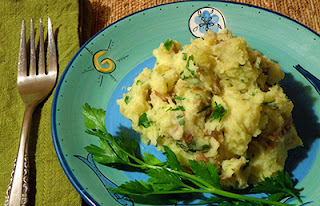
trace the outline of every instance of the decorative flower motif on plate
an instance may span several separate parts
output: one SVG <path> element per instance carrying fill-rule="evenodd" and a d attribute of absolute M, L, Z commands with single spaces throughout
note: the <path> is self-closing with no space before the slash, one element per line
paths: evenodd
<path fill-rule="evenodd" d="M 203 36 L 206 32 L 210 30 L 217 33 L 221 30 L 225 28 L 226 28 L 226 24 L 225 19 L 222 13 L 222 12 L 215 8 L 211 7 L 205 7 L 200 9 L 199 9 L 192 14 L 189 20 L 189 27 L 190 31 L 194 36 L 199 37 Z"/>

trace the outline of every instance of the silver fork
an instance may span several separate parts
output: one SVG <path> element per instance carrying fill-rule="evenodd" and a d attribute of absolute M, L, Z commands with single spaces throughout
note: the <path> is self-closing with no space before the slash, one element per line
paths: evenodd
<path fill-rule="evenodd" d="M 30 32 L 30 64 L 28 69 L 27 63 L 26 36 L 25 21 L 22 21 L 21 32 L 19 56 L 17 80 L 18 90 L 21 97 L 26 106 L 22 126 L 18 153 L 15 161 L 8 189 L 6 195 L 4 205 L 26 205 L 28 200 L 27 196 L 28 190 L 28 146 L 29 132 L 33 113 L 37 105 L 47 97 L 55 85 L 58 71 L 57 62 L 56 50 L 51 21 L 48 17 L 48 55 L 49 57 L 47 71 L 46 70 L 44 44 L 44 38 L 42 21 L 40 18 L 40 30 L 39 53 L 39 64 L 37 69 L 36 62 L 35 40 L 34 35 L 33 22 L 31 19 Z"/>

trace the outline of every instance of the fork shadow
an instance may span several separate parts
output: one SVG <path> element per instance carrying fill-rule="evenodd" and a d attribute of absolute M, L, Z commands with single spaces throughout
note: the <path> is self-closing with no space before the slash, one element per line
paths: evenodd
<path fill-rule="evenodd" d="M 36 180 L 37 174 L 35 157 L 37 149 L 37 144 L 39 136 L 38 134 L 40 122 L 41 115 L 44 102 L 41 102 L 36 108 L 32 116 L 32 123 L 29 138 L 28 152 L 29 158 L 29 165 L 33 165 L 29 167 L 29 183 L 28 204 L 30 205 L 35 205 L 36 189 L 37 184 Z"/>

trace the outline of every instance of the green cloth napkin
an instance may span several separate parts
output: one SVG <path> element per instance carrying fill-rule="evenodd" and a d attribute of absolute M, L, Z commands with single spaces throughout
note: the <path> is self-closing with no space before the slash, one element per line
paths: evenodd
<path fill-rule="evenodd" d="M 49 16 L 52 22 L 57 44 L 59 71 L 59 76 L 80 47 L 79 38 L 79 1 L 73 0 L 0 0 L 0 94 L 1 96 L 0 107 L 0 201 L 4 201 L 5 196 L 16 154 L 17 154 L 23 115 L 25 107 L 18 93 L 16 81 L 21 23 L 23 19 L 26 21 L 27 35 L 29 37 L 30 19 L 32 18 L 34 23 L 36 39 L 39 41 L 39 19 L 42 18 L 44 22 L 44 29 L 47 34 L 47 20 Z M 33 116 L 32 126 L 29 144 L 30 167 L 29 186 L 29 205 L 81 205 L 81 198 L 69 181 L 62 169 L 56 155 L 52 140 L 50 123 L 53 94 L 37 107 Z"/>

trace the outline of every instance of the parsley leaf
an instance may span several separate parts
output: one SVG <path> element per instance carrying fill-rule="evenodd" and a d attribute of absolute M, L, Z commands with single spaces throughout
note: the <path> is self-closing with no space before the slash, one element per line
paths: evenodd
<path fill-rule="evenodd" d="M 185 108 L 182 106 L 176 106 L 178 107 L 174 108 L 171 107 L 165 111 L 177 111 L 182 110 L 180 111 L 185 111 Z"/>
<path fill-rule="evenodd" d="M 144 153 L 144 156 L 142 157 L 145 162 L 151 165 L 156 166 L 164 166 L 165 164 L 166 163 L 162 162 L 159 160 L 153 155 L 149 153 Z"/>
<path fill-rule="evenodd" d="M 159 191 L 163 190 L 170 191 L 179 188 L 183 186 L 183 182 L 179 176 L 178 174 L 172 173 L 165 169 L 150 169 L 146 171 L 147 173 L 150 177 L 148 181 L 148 184 L 151 184 L 153 188 L 155 191 Z"/>
<path fill-rule="evenodd" d="M 210 193 L 217 196 L 204 200 L 212 205 L 229 206 L 259 206 L 274 205 L 283 206 L 290 205 L 282 202 L 284 198 L 289 199 L 294 197 L 302 202 L 299 196 L 301 190 L 295 189 L 289 173 L 278 172 L 278 176 L 274 177 L 268 178 L 252 189 L 252 192 L 259 193 L 264 193 L 268 195 L 268 199 L 262 199 L 230 192 L 222 190 L 217 169 L 209 162 L 207 165 L 203 162 L 198 162 L 190 159 L 189 164 L 193 174 L 185 171 L 174 152 L 168 146 L 163 146 L 167 159 L 164 163 L 151 154 L 145 153 L 142 157 L 138 143 L 121 132 L 119 137 L 114 137 L 108 133 L 105 127 L 104 122 L 105 110 L 93 108 L 86 104 L 83 108 L 86 110 L 83 113 L 85 117 L 84 121 L 87 128 L 86 133 L 100 138 L 100 146 L 90 145 L 85 147 L 88 153 L 93 154 L 93 160 L 99 163 L 118 168 L 124 170 L 123 165 L 138 169 L 143 172 L 149 175 L 148 182 L 135 180 L 123 183 L 117 188 L 107 188 L 116 193 L 129 195 L 135 197 L 139 196 L 144 198 L 150 195 L 179 194 L 196 193 Z M 142 122 L 148 122 L 146 114 Z M 171 202 L 177 202 L 177 199 L 172 199 Z M 208 147 L 203 144 L 202 149 Z M 176 196 L 166 196 L 167 198 Z"/>
<path fill-rule="evenodd" d="M 91 135 L 92 135 L 96 136 L 100 138 L 100 147 L 91 144 L 90 146 L 86 146 L 85 148 L 89 153 L 94 155 L 93 159 L 97 162 L 104 164 L 119 163 L 124 164 L 124 163 L 129 161 L 128 155 L 123 152 L 123 151 L 116 147 L 115 148 L 113 144 L 109 143 L 116 140 L 110 135 L 107 135 L 103 133 L 99 130 L 87 130 L 86 132 Z"/>
<path fill-rule="evenodd" d="M 190 56 L 189 56 L 187 61 L 186 68 L 189 69 L 191 59 L 193 61 L 194 60 L 194 56 L 192 55 Z"/>
<path fill-rule="evenodd" d="M 264 102 L 262 103 L 265 105 L 271 106 L 273 109 L 279 109 L 279 107 L 276 103 L 276 100 L 272 100 L 274 101 Z"/>
<path fill-rule="evenodd" d="M 190 78 L 191 77 L 185 76 L 183 76 L 182 80 L 186 80 Z"/>
<path fill-rule="evenodd" d="M 136 85 L 142 84 L 141 81 L 142 80 L 137 80 L 136 83 Z"/>
<path fill-rule="evenodd" d="M 184 119 L 180 119 L 179 121 L 179 125 L 182 126 L 186 125 L 185 124 L 185 120 Z"/>
<path fill-rule="evenodd" d="M 205 150 L 210 148 L 210 145 L 206 144 L 204 145 L 202 145 L 201 150 Z"/>
<path fill-rule="evenodd" d="M 120 135 L 116 140 L 117 144 L 122 148 L 129 153 L 133 155 L 136 155 L 137 151 L 140 151 L 139 147 L 139 143 L 134 139 L 133 138 L 129 138 L 125 133 L 121 131 L 120 134 Z"/>
<path fill-rule="evenodd" d="M 190 62 L 191 60 L 194 61 L 194 57 L 192 54 L 190 57 L 189 55 L 186 66 L 187 70 L 191 73 L 192 76 L 195 76 L 195 71 L 191 70 L 190 67 Z"/>
<path fill-rule="evenodd" d="M 83 107 L 84 111 L 82 112 L 85 117 L 84 122 L 86 127 L 90 129 L 96 129 L 106 133 L 105 124 L 105 112 L 103 109 L 99 109 L 93 108 L 88 104 L 86 103 Z"/>
<path fill-rule="evenodd" d="M 124 182 L 126 183 L 122 184 L 117 188 L 107 188 L 109 189 L 116 193 L 125 194 L 130 194 L 134 195 L 139 194 L 143 194 L 148 193 L 153 191 L 152 187 L 145 182 L 144 180 L 140 181 L 134 180 L 135 181 Z"/>
<path fill-rule="evenodd" d="M 217 104 L 217 102 L 215 102 L 215 105 L 214 110 L 211 116 L 210 117 L 210 122 L 212 122 L 214 120 L 218 119 L 220 123 L 223 117 L 227 112 L 221 104 Z"/>
<path fill-rule="evenodd" d="M 140 116 L 138 126 L 142 126 L 146 128 L 150 127 L 151 125 L 151 123 L 148 118 L 146 113 L 144 113 Z"/>
<path fill-rule="evenodd" d="M 199 163 L 195 160 L 189 160 L 189 163 L 190 167 L 196 176 L 207 181 L 216 188 L 221 189 L 222 189 L 220 182 L 219 175 L 216 169 L 213 164 L 209 162 L 207 167 L 206 164 L 202 161 L 199 162 Z"/>
<path fill-rule="evenodd" d="M 183 60 L 187 60 L 187 53 L 182 53 L 182 58 Z"/>
<path fill-rule="evenodd" d="M 212 106 L 208 106 L 204 107 L 200 110 L 196 113 L 198 114 L 210 108 Z"/>
<path fill-rule="evenodd" d="M 171 110 L 174 111 L 179 111 L 177 110 L 185 111 L 184 107 L 182 106 L 176 106 L 178 107 Z"/>
<path fill-rule="evenodd" d="M 285 198 L 289 197 L 289 196 L 288 194 L 283 192 L 279 192 L 279 193 L 270 194 L 268 197 L 268 200 L 275 201 L 280 201 L 284 199 Z"/>
<path fill-rule="evenodd" d="M 265 178 L 266 179 L 262 182 L 261 182 L 251 190 L 251 192 L 256 193 L 277 194 L 276 196 L 273 196 L 273 198 L 277 199 L 281 198 L 281 194 L 283 195 L 282 198 L 287 197 L 284 194 L 295 197 L 301 204 L 302 202 L 303 201 L 299 198 L 300 192 L 302 190 L 298 190 L 294 188 L 294 185 L 289 173 L 287 172 L 282 172 L 278 171 L 277 175 L 278 176 Z"/>
<path fill-rule="evenodd" d="M 170 51 L 174 44 L 174 41 L 169 39 L 168 38 L 164 44 L 165 48 L 169 51 Z"/>
<path fill-rule="evenodd" d="M 128 104 L 129 104 L 129 103 L 131 100 L 132 99 L 128 96 L 126 96 L 124 100 L 125 103 Z"/>
<path fill-rule="evenodd" d="M 189 151 L 189 147 L 181 143 L 177 142 L 176 141 L 176 145 L 180 147 L 185 151 Z"/>
<path fill-rule="evenodd" d="M 122 161 L 114 152 L 110 146 L 106 146 L 107 144 L 101 148 L 95 145 L 90 144 L 92 145 L 84 147 L 87 151 L 89 153 L 93 155 L 94 155 L 93 160 L 99 163 L 104 164 L 108 164 L 122 162 Z"/>
<path fill-rule="evenodd" d="M 177 158 L 174 152 L 168 147 L 167 146 L 163 146 L 165 151 L 165 155 L 167 156 L 167 161 L 168 167 L 174 170 L 180 171 L 184 171 L 184 170 Z"/>
<path fill-rule="evenodd" d="M 183 97 L 177 96 L 172 99 L 176 100 L 185 100 L 185 98 Z"/>
<path fill-rule="evenodd" d="M 183 116 L 181 115 L 176 116 L 177 119 L 183 118 Z"/>

